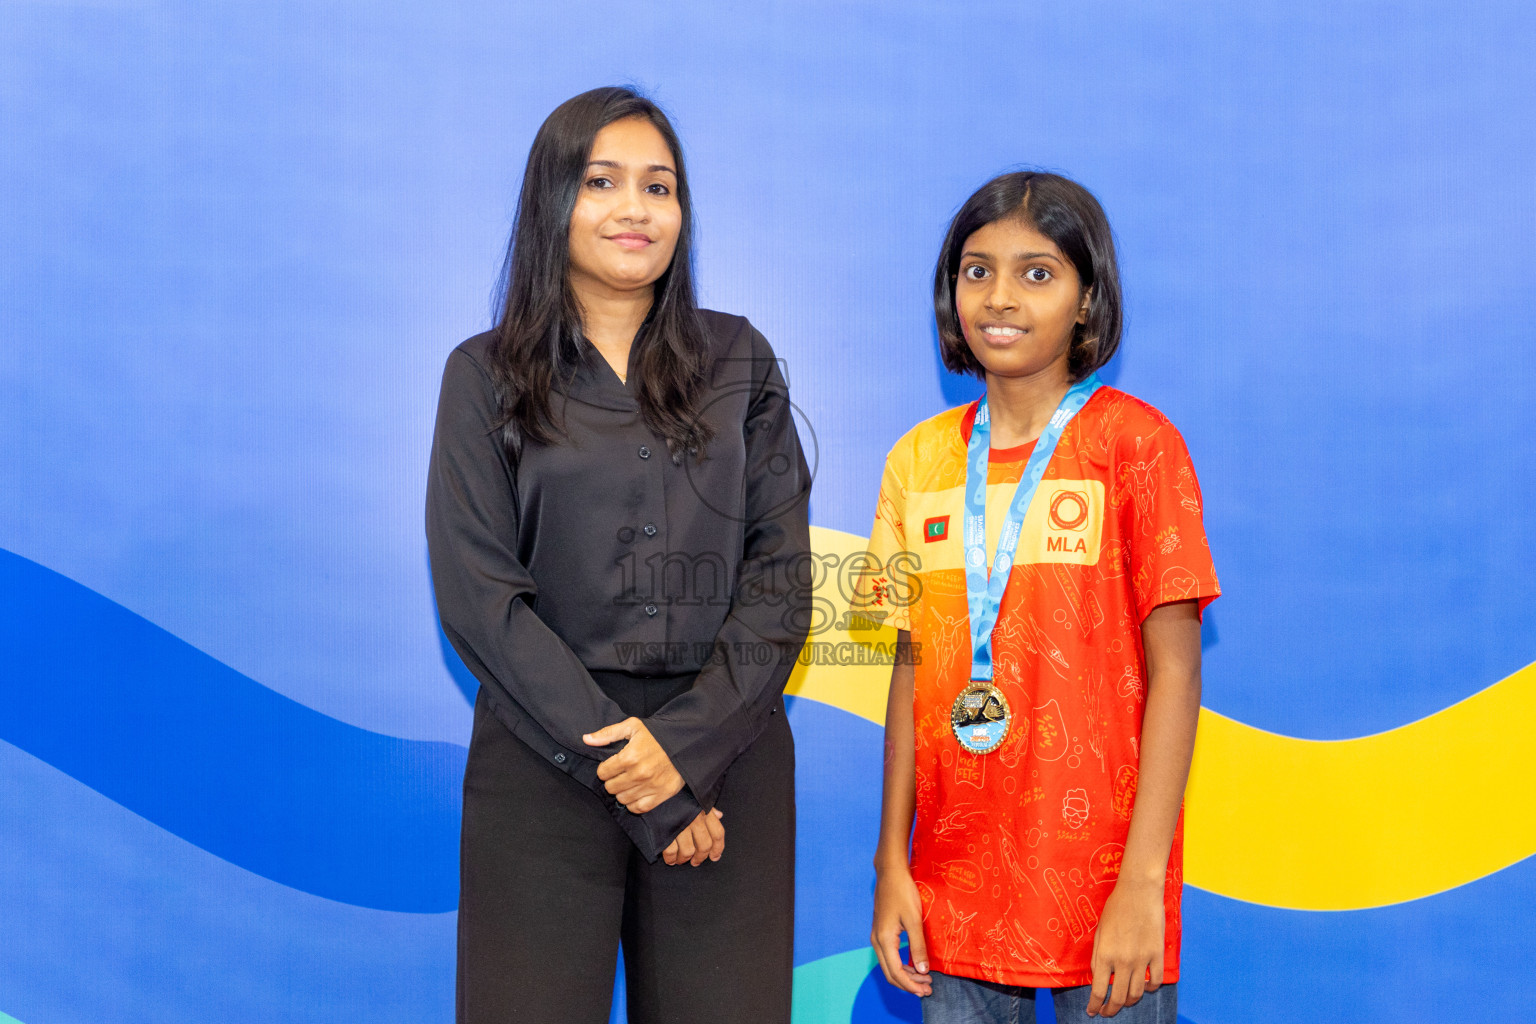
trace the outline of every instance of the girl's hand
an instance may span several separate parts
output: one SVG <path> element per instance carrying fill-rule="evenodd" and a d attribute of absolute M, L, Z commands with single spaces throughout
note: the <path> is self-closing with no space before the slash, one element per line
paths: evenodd
<path fill-rule="evenodd" d="M 623 750 L 601 762 L 597 770 L 597 776 L 605 782 L 605 789 L 632 813 L 641 814 L 651 810 L 680 791 L 685 783 L 665 752 L 640 719 L 632 717 L 582 737 L 584 742 L 593 746 L 605 746 L 623 740 L 628 741 Z"/>
<path fill-rule="evenodd" d="M 1145 992 L 1156 991 L 1163 983 L 1165 914 L 1163 880 L 1134 882 L 1123 875 L 1107 901 L 1095 935 L 1092 963 L 1093 980 L 1087 1015 L 1112 1017 L 1124 1006 L 1135 1005 Z M 1146 980 L 1150 969 L 1150 982 Z"/>
<path fill-rule="evenodd" d="M 877 874 L 871 942 L 887 981 L 898 988 L 918 996 L 932 995 L 932 986 L 928 966 L 920 897 L 907 865 L 903 863 L 878 870 Z M 911 964 L 903 963 L 899 943 L 902 932 L 908 936 Z"/>
<path fill-rule="evenodd" d="M 688 863 L 696 867 L 702 864 L 705 860 L 718 861 L 723 853 L 725 833 L 721 821 L 724 812 L 714 809 L 699 814 L 690 825 L 667 848 L 661 857 L 668 866 Z"/>

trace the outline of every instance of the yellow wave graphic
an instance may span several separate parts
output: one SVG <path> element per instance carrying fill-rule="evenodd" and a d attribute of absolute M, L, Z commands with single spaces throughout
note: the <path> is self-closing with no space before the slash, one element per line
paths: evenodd
<path fill-rule="evenodd" d="M 1348 910 L 1381 906 L 1433 895 L 1491 874 L 1536 852 L 1536 784 L 1531 737 L 1536 730 L 1536 666 L 1532 664 L 1481 692 L 1423 719 L 1383 733 L 1340 741 L 1306 740 L 1265 732 L 1203 708 L 1186 806 L 1185 878 L 1191 885 L 1228 897 L 1269 906 L 1309 910 Z M 883 725 L 890 666 L 838 664 L 856 638 L 836 627 L 813 636 L 814 648 L 791 677 L 788 693 L 823 702 Z M 843 559 L 865 548 L 863 537 L 815 527 L 812 542 L 818 553 Z M 831 572 L 815 592 L 841 617 L 848 607 Z M 892 643 L 893 630 L 857 634 L 857 641 Z"/>

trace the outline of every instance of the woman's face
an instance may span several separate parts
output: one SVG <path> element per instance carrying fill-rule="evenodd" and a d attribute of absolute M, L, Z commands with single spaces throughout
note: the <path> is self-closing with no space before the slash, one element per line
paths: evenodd
<path fill-rule="evenodd" d="M 676 194 L 677 177 L 673 157 L 662 135 L 648 120 L 636 117 L 613 122 L 598 132 L 571 218 L 569 231 L 570 279 L 577 293 L 615 294 L 650 289 L 671 264 L 681 229 L 682 213 Z"/>
<path fill-rule="evenodd" d="M 1086 321 L 1088 300 L 1075 267 L 1049 238 L 1017 218 L 987 224 L 965 239 L 955 288 L 956 308 L 968 347 L 989 374 L 1007 377 L 1027 377 L 1058 368 L 1065 373 L 1075 325 Z"/>

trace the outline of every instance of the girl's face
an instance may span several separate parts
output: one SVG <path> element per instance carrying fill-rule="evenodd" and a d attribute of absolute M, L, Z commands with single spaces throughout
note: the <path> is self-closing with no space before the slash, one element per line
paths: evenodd
<path fill-rule="evenodd" d="M 569 227 L 570 280 L 577 293 L 614 294 L 649 289 L 670 266 L 681 229 L 682 213 L 676 194 L 677 177 L 673 157 L 662 134 L 648 121 L 637 117 L 617 121 L 602 128 L 595 137 L 585 177 L 574 206 Z"/>
<path fill-rule="evenodd" d="M 1019 219 L 1012 218 L 983 225 L 965 240 L 955 290 L 956 308 L 967 345 L 990 376 L 1025 377 L 1058 373 L 1066 380 L 1068 357 L 1075 325 L 1086 321 L 1089 297 L 1075 268 L 1050 239 Z"/>

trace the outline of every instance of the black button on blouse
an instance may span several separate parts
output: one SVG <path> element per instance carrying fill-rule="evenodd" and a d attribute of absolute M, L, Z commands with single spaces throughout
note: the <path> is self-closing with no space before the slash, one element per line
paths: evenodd
<path fill-rule="evenodd" d="M 642 853 L 653 861 L 703 807 L 713 806 L 724 771 L 756 736 L 778 702 L 809 624 L 809 545 L 807 503 L 810 481 L 782 374 L 768 342 L 743 318 L 703 311 L 712 346 L 711 380 L 699 413 L 715 431 L 703 457 L 651 459 L 668 446 L 644 424 L 635 395 L 595 353 L 552 404 L 565 436 L 548 446 L 528 439 L 514 460 L 500 443 L 498 404 L 486 364 L 487 333 L 465 341 L 447 359 L 438 410 L 427 492 L 427 534 L 439 614 L 448 640 L 489 693 L 498 715 L 521 739 L 602 796 Z M 593 670 L 659 677 L 698 673 L 693 685 L 645 721 L 688 785 L 677 796 L 642 816 L 631 814 L 609 796 L 596 776 L 597 763 L 620 748 L 588 748 L 580 737 L 626 717 L 591 677 Z"/>

